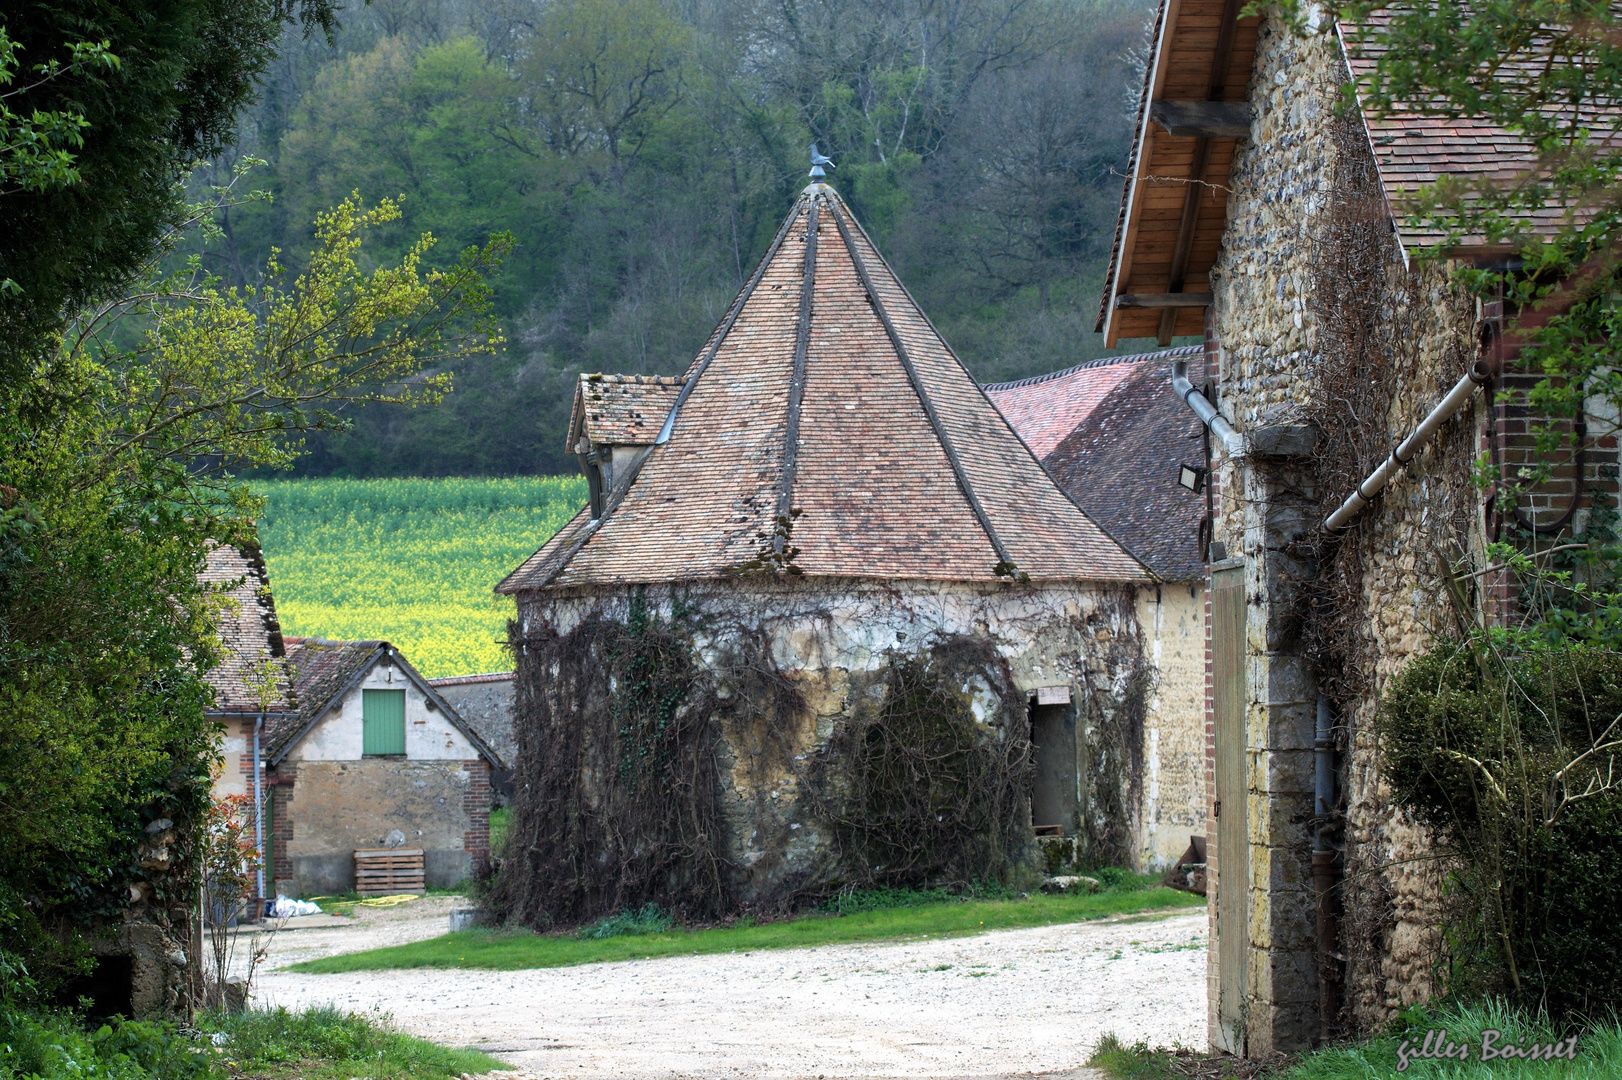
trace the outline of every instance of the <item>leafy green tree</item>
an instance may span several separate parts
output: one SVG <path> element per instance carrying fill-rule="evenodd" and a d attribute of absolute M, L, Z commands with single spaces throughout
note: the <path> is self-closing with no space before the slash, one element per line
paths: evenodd
<path fill-rule="evenodd" d="M 0 380 L 16 376 L 64 314 L 118 288 L 147 261 L 153 245 L 181 210 L 175 187 L 188 165 L 214 155 L 231 140 L 235 113 L 246 104 L 285 23 L 296 16 L 310 29 L 335 30 L 336 0 L 63 0 L 57 3 L 9 4 L 3 20 L 8 60 L 53 77 L 26 81 L 4 99 L 8 112 L 25 118 L 40 138 L 20 145 L 38 151 L 32 159 L 49 174 L 49 182 L 24 184 L 0 197 L 0 266 L 12 284 L 0 294 Z"/>
<path fill-rule="evenodd" d="M 1018 378 L 1089 359 L 1103 350 L 1090 325 L 1120 192 L 1147 5 L 1144 0 L 897 0 L 878 4 L 572 0 L 543 6 L 509 0 L 379 0 L 352 13 L 333 47 L 290 42 L 268 81 L 265 104 L 249 115 L 242 151 L 267 158 L 274 202 L 231 209 L 220 221 L 225 238 L 201 252 L 207 265 L 235 284 L 249 284 L 269 249 L 302 250 L 312 213 L 356 189 L 368 198 L 399 197 L 403 217 L 378 238 L 395 255 L 423 230 L 462 247 L 508 229 L 516 248 L 493 283 L 495 310 L 514 333 L 502 352 L 461 365 L 455 393 L 432 411 L 363 406 L 347 431 L 314 433 L 295 469 L 309 475 L 572 473 L 563 435 L 577 371 L 677 373 L 691 360 L 768 243 L 806 176 L 808 143 L 815 139 L 840 162 L 831 177 L 974 370 L 985 378 Z"/>
<path fill-rule="evenodd" d="M 136 852 L 146 823 L 158 817 L 192 821 L 205 801 L 217 734 L 202 716 L 212 697 L 202 675 L 215 660 L 214 602 L 195 579 L 210 539 L 240 539 L 259 507 L 232 469 L 286 465 L 303 431 L 341 426 L 340 409 L 359 402 L 433 403 L 447 390 L 450 371 L 461 358 L 498 345 L 486 279 L 509 244 L 503 236 L 437 270 L 425 266 L 433 241 L 423 236 L 398 261 L 366 269 L 362 237 L 398 218 L 396 206 L 347 200 L 316 220 L 316 246 L 303 272 L 291 277 L 272 261 L 260 285 L 236 290 L 193 272 L 164 276 L 150 268 L 134 291 L 72 317 L 0 402 L 0 955 L 25 958 L 37 976 L 46 974 L 66 929 L 121 912 L 141 871 Z M 159 900 L 191 903 L 186 890 Z"/>

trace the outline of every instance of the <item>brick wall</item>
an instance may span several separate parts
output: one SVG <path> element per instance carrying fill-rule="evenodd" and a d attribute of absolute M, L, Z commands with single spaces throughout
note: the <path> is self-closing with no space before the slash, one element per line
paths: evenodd
<path fill-rule="evenodd" d="M 294 838 L 293 802 L 294 796 L 293 776 L 276 775 L 275 785 L 266 789 L 266 798 L 271 801 L 274 881 L 278 883 L 294 879 L 294 869 L 290 853 L 290 847 Z"/>
<path fill-rule="evenodd" d="M 489 765 L 482 759 L 472 759 L 463 763 L 469 777 L 463 799 L 463 808 L 469 823 L 465 836 L 465 850 L 473 857 L 476 867 L 479 860 L 488 858 L 490 853 L 490 814 L 491 790 Z"/>

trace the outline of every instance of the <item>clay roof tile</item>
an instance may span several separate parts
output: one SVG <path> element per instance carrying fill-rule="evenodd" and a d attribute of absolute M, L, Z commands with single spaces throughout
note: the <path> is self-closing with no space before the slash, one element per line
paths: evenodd
<path fill-rule="evenodd" d="M 497 587 L 504 594 L 547 588 L 718 578 L 746 573 L 931 580 L 1149 581 L 1149 571 L 1064 494 L 963 367 L 830 186 L 814 183 L 802 193 L 762 261 L 686 374 L 665 423 L 671 433 L 610 493 L 602 520 L 582 512 Z"/>

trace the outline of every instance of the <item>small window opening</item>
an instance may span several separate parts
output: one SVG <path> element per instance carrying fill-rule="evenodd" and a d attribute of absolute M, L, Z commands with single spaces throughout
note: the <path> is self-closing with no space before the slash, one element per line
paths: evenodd
<path fill-rule="evenodd" d="M 1069 704 L 1039 704 L 1033 695 L 1029 707 L 1033 756 L 1035 768 L 1032 785 L 1031 808 L 1033 828 L 1038 836 L 1065 836 L 1075 833 L 1079 805 L 1076 730 L 1075 718 Z"/>

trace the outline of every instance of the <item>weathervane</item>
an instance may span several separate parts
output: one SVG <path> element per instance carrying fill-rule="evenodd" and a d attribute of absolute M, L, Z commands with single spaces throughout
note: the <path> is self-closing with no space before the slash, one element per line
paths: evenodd
<path fill-rule="evenodd" d="M 810 157 L 811 167 L 809 175 L 813 180 L 822 180 L 826 175 L 823 166 L 831 169 L 836 167 L 833 161 L 819 151 L 817 143 L 813 142 L 810 147 Z"/>

